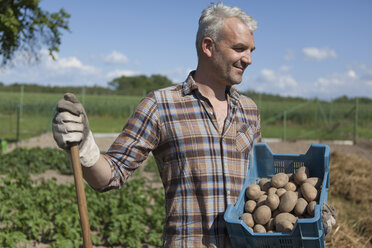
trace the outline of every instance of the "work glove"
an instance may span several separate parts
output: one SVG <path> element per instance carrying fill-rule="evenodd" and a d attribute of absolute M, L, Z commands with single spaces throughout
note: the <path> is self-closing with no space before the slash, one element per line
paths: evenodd
<path fill-rule="evenodd" d="M 55 117 L 54 117 L 52 126 L 53 136 L 58 146 L 68 152 L 70 147 L 74 143 L 78 143 L 79 147 L 80 161 L 82 166 L 89 167 L 94 165 L 98 160 L 100 156 L 100 151 L 94 140 L 93 135 L 90 129 L 87 116 L 83 107 L 74 94 L 70 93 L 66 93 L 63 100 L 62 98 L 57 104 Z"/>
<path fill-rule="evenodd" d="M 322 208 L 322 218 L 323 226 L 325 234 L 326 235 L 331 232 L 332 228 L 336 223 L 337 212 L 336 211 L 334 207 L 325 203 L 323 203 Z"/>

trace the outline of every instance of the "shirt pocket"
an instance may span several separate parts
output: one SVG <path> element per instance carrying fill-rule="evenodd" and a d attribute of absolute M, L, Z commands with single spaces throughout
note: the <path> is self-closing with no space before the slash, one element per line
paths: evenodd
<path fill-rule="evenodd" d="M 247 158 L 253 144 L 254 139 L 255 127 L 251 125 L 249 125 L 245 123 L 239 123 L 237 127 L 236 140 L 236 148 L 239 152 L 244 153 L 245 153 Z"/>

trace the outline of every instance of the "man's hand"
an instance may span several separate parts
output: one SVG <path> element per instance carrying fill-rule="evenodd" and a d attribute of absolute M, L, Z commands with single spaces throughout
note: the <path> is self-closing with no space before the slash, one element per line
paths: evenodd
<path fill-rule="evenodd" d="M 63 149 L 68 150 L 72 143 L 79 143 L 79 148 L 81 164 L 86 167 L 91 167 L 97 162 L 100 156 L 100 151 L 94 140 L 92 133 L 89 128 L 88 118 L 83 107 L 74 94 L 70 93 L 66 93 L 63 100 L 62 98 L 58 103 L 56 109 L 56 114 L 53 120 L 52 131 L 53 129 L 53 136 L 58 146 Z"/>
<path fill-rule="evenodd" d="M 326 235 L 331 232 L 332 228 L 336 223 L 336 219 L 337 215 L 336 211 L 334 207 L 325 203 L 322 206 L 322 219 L 325 235 Z"/>

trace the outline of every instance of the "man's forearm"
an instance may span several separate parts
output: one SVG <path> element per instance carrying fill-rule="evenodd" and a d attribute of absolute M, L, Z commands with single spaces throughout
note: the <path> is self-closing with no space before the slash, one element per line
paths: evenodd
<path fill-rule="evenodd" d="M 91 187 L 97 190 L 107 186 L 108 185 L 111 178 L 111 168 L 108 162 L 104 157 L 105 156 L 101 155 L 100 156 L 98 160 L 94 165 L 90 167 L 86 167 L 82 166 L 83 174 L 84 178 Z"/>

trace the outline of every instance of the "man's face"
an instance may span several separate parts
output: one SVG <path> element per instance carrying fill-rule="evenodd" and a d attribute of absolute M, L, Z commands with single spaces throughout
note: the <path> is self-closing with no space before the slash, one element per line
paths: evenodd
<path fill-rule="evenodd" d="M 251 54 L 255 47 L 253 35 L 252 33 L 244 23 L 237 18 L 228 18 L 225 22 L 220 32 L 219 41 L 215 45 L 215 51 L 211 58 L 215 69 L 216 80 L 223 80 L 225 85 L 232 85 L 241 83 L 243 73 L 246 67 L 252 63 Z"/>

